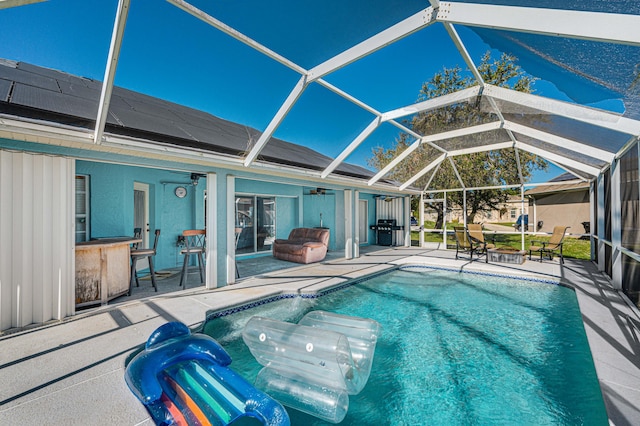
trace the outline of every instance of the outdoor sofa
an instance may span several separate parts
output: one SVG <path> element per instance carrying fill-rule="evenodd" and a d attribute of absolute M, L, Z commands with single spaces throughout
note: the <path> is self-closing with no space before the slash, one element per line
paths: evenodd
<path fill-rule="evenodd" d="M 329 237 L 329 230 L 324 228 L 295 228 L 290 233 L 288 239 L 276 239 L 273 244 L 273 255 L 278 259 L 305 264 L 322 261 L 325 257 L 328 249 Z"/>

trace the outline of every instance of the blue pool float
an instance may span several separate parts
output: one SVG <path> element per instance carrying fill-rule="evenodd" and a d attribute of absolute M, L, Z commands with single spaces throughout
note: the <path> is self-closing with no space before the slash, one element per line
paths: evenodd
<path fill-rule="evenodd" d="M 145 406 L 157 425 L 196 425 L 261 424 L 271 426 L 290 426 L 289 417 L 283 406 L 263 392 L 257 389 L 228 367 L 232 360 L 226 351 L 212 338 L 203 334 L 192 335 L 188 327 L 180 322 L 170 322 L 156 329 L 149 338 L 144 351 L 135 356 L 126 368 L 125 379 L 130 389 Z"/>

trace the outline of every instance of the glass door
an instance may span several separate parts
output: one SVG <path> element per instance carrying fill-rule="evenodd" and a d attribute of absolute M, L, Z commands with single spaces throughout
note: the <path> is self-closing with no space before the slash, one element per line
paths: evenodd
<path fill-rule="evenodd" d="M 236 250 L 236 254 L 241 254 L 270 251 L 276 234 L 276 224 L 275 220 L 276 216 L 275 201 L 275 197 L 243 196 L 237 196 L 235 204 L 235 226 L 237 230 Z"/>

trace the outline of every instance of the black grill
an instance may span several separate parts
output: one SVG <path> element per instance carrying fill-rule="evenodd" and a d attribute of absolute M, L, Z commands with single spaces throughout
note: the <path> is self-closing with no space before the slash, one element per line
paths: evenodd
<path fill-rule="evenodd" d="M 393 246 L 393 231 L 401 230 L 405 228 L 402 226 L 397 226 L 397 219 L 379 219 L 376 225 L 371 225 L 370 229 L 376 231 L 377 244 L 383 246 Z"/>

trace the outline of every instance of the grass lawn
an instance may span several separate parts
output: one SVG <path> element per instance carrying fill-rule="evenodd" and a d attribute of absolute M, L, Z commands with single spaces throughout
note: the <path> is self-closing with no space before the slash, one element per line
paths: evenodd
<path fill-rule="evenodd" d="M 563 253 L 564 257 L 577 259 L 590 260 L 590 241 L 571 237 L 565 237 L 563 247 Z M 510 247 L 516 249 L 520 249 L 521 245 L 521 236 L 518 234 L 495 234 L 495 242 L 497 247 L 502 248 Z M 529 235 L 525 235 L 525 251 L 531 245 L 531 241 L 549 241 L 550 236 Z M 425 242 L 442 242 L 442 234 L 436 233 L 425 233 Z M 447 241 L 448 246 L 455 249 L 455 239 L 452 233 L 449 233 Z M 417 246 L 419 238 L 419 231 L 411 231 L 411 237 Z M 493 234 L 485 234 L 485 238 L 489 241 Z M 448 224 L 448 229 L 453 229 L 453 226 L 459 226 L 456 224 Z M 425 227 L 435 225 L 432 223 L 425 223 Z"/>

